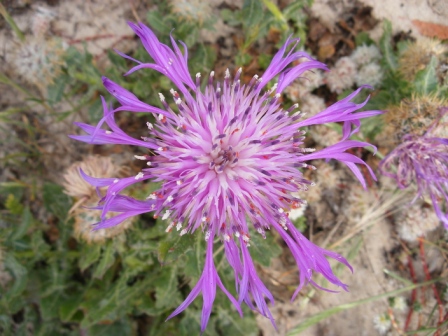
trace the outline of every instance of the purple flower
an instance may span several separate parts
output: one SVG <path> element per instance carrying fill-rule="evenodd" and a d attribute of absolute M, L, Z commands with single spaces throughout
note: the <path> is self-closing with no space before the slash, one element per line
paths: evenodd
<path fill-rule="evenodd" d="M 400 189 L 404 189 L 415 183 L 417 186 L 417 193 L 413 202 L 419 197 L 427 196 L 431 199 L 435 212 L 448 230 L 448 213 L 445 212 L 448 206 L 448 139 L 436 136 L 433 132 L 437 127 L 437 121 L 422 136 L 410 134 L 405 135 L 402 139 L 402 143 L 398 146 L 385 157 L 380 164 L 380 168 L 383 174 L 396 180 L 397 184 Z M 448 112 L 448 108 L 442 108 L 439 120 Z"/>
<path fill-rule="evenodd" d="M 102 78 L 106 88 L 122 106 L 109 110 L 103 98 L 104 116 L 96 127 L 77 123 L 88 134 L 71 138 L 94 144 L 124 144 L 140 146 L 158 154 L 154 156 L 146 154 L 135 157 L 147 162 L 147 167 L 135 176 L 122 179 L 98 179 L 86 176 L 86 180 L 98 187 L 108 186 L 107 193 L 98 206 L 103 212 L 103 220 L 95 225 L 95 229 L 115 226 L 128 217 L 151 211 L 169 221 L 167 233 L 175 228 L 181 235 L 190 234 L 199 229 L 204 232 L 207 243 L 206 262 L 201 278 L 185 301 L 170 317 L 175 316 L 186 308 L 202 290 L 204 301 L 201 330 L 205 330 L 211 311 L 217 285 L 226 293 L 239 312 L 243 301 L 251 308 L 274 321 L 265 300 L 274 301 L 272 295 L 258 277 L 250 255 L 250 235 L 255 234 L 265 235 L 265 231 L 274 227 L 290 248 L 300 270 L 300 285 L 294 296 L 306 282 L 319 287 L 313 279 L 314 273 L 321 273 L 328 281 L 347 290 L 347 286 L 334 275 L 326 257 L 330 257 L 350 267 L 345 259 L 335 253 L 319 248 L 306 239 L 288 219 L 288 211 L 307 202 L 295 196 L 295 192 L 306 189 L 313 183 L 304 178 L 301 169 L 316 169 L 307 161 L 317 159 L 335 159 L 347 165 L 364 186 L 365 182 L 357 164 L 368 166 L 362 160 L 346 151 L 351 148 L 370 146 L 366 143 L 346 139 L 360 128 L 360 119 L 380 114 L 380 111 L 356 112 L 367 103 L 356 104 L 351 101 L 361 89 L 309 119 L 303 119 L 304 113 L 296 110 L 298 106 L 294 105 L 287 110 L 282 109 L 279 99 L 283 90 L 306 71 L 313 69 L 328 69 L 325 65 L 313 59 L 305 52 L 295 51 L 298 41 L 290 38 L 276 54 L 262 77 L 254 76 L 248 84 L 240 82 L 241 68 L 232 79 L 228 69 L 222 82 L 215 80 L 213 71 L 206 80 L 205 90 L 201 91 L 201 74 L 196 74 L 194 81 L 190 76 L 187 63 L 187 49 L 183 42 L 184 54 L 171 36 L 172 49 L 161 43 L 150 29 L 144 25 L 129 24 L 139 37 L 154 63 L 142 63 L 125 55 L 119 54 L 138 63 L 128 74 L 143 68 L 156 70 L 170 79 L 180 93 L 172 89 L 171 93 L 174 104 L 170 105 L 160 93 L 163 109 L 144 104 L 134 95 L 107 78 Z M 343 122 L 343 136 L 341 142 L 319 151 L 303 147 L 305 131 L 299 128 L 331 122 Z M 114 114 L 119 111 L 146 112 L 155 115 L 156 125 L 147 124 L 150 135 L 139 140 L 130 137 L 115 125 Z M 219 238 L 225 247 L 225 254 L 235 273 L 236 290 L 239 296 L 238 302 L 224 288 L 213 263 L 213 250 L 214 238 Z M 161 188 L 142 202 L 118 194 L 127 186 L 147 179 L 163 183 Z M 278 75 L 278 83 L 266 90 L 266 85 Z M 109 211 L 119 212 L 118 216 L 109 219 L 104 216 Z M 289 66 L 302 57 L 309 60 L 295 66 Z M 111 130 L 100 129 L 105 122 Z M 172 111 L 175 104 L 177 112 Z"/>

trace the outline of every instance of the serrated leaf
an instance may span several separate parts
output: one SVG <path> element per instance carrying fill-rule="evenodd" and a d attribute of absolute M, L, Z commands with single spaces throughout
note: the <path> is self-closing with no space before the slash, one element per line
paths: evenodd
<path fill-rule="evenodd" d="M 261 1 L 257 0 L 245 0 L 243 5 L 242 12 L 243 26 L 247 29 L 254 29 L 261 21 L 263 17 L 263 10 L 262 6 Z"/>
<path fill-rule="evenodd" d="M 45 208 L 51 213 L 58 217 L 61 221 L 65 221 L 67 217 L 68 212 L 71 206 L 71 201 L 70 197 L 63 193 L 63 188 L 57 184 L 49 183 L 45 183 L 43 187 L 43 200 Z"/>
<path fill-rule="evenodd" d="M 45 320 L 49 320 L 54 318 L 58 316 L 60 307 L 64 301 L 63 297 L 62 296 L 62 292 L 58 291 L 41 299 L 40 304 L 40 311 L 43 319 Z"/>
<path fill-rule="evenodd" d="M 218 306 L 218 314 L 217 323 L 221 328 L 221 329 L 225 330 L 227 335 L 255 336 L 259 335 L 260 331 L 257 326 L 255 319 L 251 316 L 245 315 L 242 319 L 236 312 L 229 310 L 224 309 Z"/>
<path fill-rule="evenodd" d="M 203 44 L 199 44 L 193 56 L 190 60 L 191 68 L 193 69 L 192 73 L 203 72 L 208 72 L 212 69 L 217 57 L 216 51 L 213 47 Z"/>
<path fill-rule="evenodd" d="M 75 314 L 79 308 L 80 305 L 83 300 L 84 299 L 82 294 L 78 293 L 76 293 L 64 299 L 60 306 L 59 307 L 59 316 L 62 321 L 66 322 L 70 322 Z"/>
<path fill-rule="evenodd" d="M 6 269 L 10 271 L 14 278 L 13 283 L 11 287 L 4 296 L 9 301 L 16 296 L 22 293 L 25 289 L 27 284 L 28 278 L 28 272 L 26 268 L 20 264 L 17 260 L 11 253 L 7 253 L 4 262 Z"/>
<path fill-rule="evenodd" d="M 174 261 L 187 252 L 192 248 L 195 241 L 194 235 L 190 234 L 186 234 L 188 235 L 174 237 L 165 241 L 161 242 L 158 249 L 158 259 L 161 264 L 169 263 Z"/>
<path fill-rule="evenodd" d="M 161 33 L 167 34 L 171 31 L 173 27 L 167 25 L 165 20 L 163 20 L 164 16 L 159 11 L 155 10 L 156 11 L 149 11 L 147 14 L 147 23 L 148 21 L 150 27 Z"/>
<path fill-rule="evenodd" d="M 194 279 L 199 279 L 200 275 L 202 274 L 206 247 L 205 246 L 205 241 L 198 233 L 195 237 L 195 242 L 191 250 L 186 253 L 185 263 L 183 264 L 184 268 L 184 273 L 187 277 L 191 277 Z"/>
<path fill-rule="evenodd" d="M 93 277 L 101 279 L 104 275 L 107 270 L 112 266 L 115 260 L 115 253 L 112 242 L 108 242 L 107 247 L 103 250 L 100 261 L 97 266 L 93 274 Z"/>
<path fill-rule="evenodd" d="M 265 240 L 260 234 L 255 234 L 251 236 L 251 242 L 249 250 L 253 260 L 263 266 L 268 267 L 270 266 L 271 258 L 274 258 L 280 255 L 282 250 L 281 248 L 275 240 L 273 233 L 267 231 Z"/>
<path fill-rule="evenodd" d="M 28 207 L 26 207 L 22 215 L 21 221 L 18 227 L 16 227 L 9 239 L 10 241 L 14 241 L 19 239 L 23 237 L 24 236 L 31 225 L 32 221 L 32 216 L 30 211 Z"/>
<path fill-rule="evenodd" d="M 167 266 L 163 266 L 161 274 L 155 282 L 156 288 L 156 301 L 155 308 L 160 309 L 166 309 L 176 307 L 181 301 L 179 290 L 178 292 L 177 270 L 176 266 L 171 267 Z"/>
<path fill-rule="evenodd" d="M 101 246 L 100 244 L 97 244 L 93 245 L 84 245 L 81 251 L 81 256 L 78 262 L 78 265 L 82 272 L 94 263 L 100 258 L 101 254 Z"/>
<path fill-rule="evenodd" d="M 417 92 L 423 95 L 427 95 L 437 90 L 438 79 L 437 78 L 436 68 L 438 63 L 436 56 L 432 56 L 430 61 L 426 67 L 426 68 L 418 72 L 415 76 L 414 85 L 416 92 Z"/>
<path fill-rule="evenodd" d="M 229 9 L 225 8 L 220 11 L 220 15 L 223 21 L 224 21 L 230 26 L 236 26 L 242 23 L 241 18 L 241 12 L 239 11 L 232 11 Z"/>
<path fill-rule="evenodd" d="M 68 77 L 65 75 L 63 75 L 58 77 L 52 85 L 48 86 L 47 91 L 47 96 L 48 102 L 52 105 L 56 104 L 56 103 L 60 102 L 63 96 L 65 88 L 68 82 Z"/>
<path fill-rule="evenodd" d="M 383 27 L 384 31 L 379 43 L 379 46 L 383 56 L 382 61 L 383 65 L 384 65 L 391 70 L 394 71 L 397 69 L 397 56 L 394 54 L 392 44 L 392 26 L 390 21 L 386 20 L 385 19 Z"/>
<path fill-rule="evenodd" d="M 112 324 L 104 325 L 94 325 L 88 329 L 88 335 L 93 336 L 114 336 L 133 335 L 132 329 L 132 325 L 129 319 L 123 319 Z"/>

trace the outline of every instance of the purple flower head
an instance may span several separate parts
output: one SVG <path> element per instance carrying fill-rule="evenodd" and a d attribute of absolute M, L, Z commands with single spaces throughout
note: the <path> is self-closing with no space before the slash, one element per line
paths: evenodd
<path fill-rule="evenodd" d="M 146 68 L 156 70 L 170 79 L 179 91 L 170 90 L 174 104 L 168 104 L 163 95 L 159 94 L 164 109 L 148 105 L 126 90 L 107 78 L 102 79 L 106 89 L 117 99 L 121 106 L 110 110 L 103 100 L 104 116 L 96 127 L 78 123 L 87 135 L 71 137 L 81 141 L 97 144 L 122 144 L 135 145 L 157 153 L 154 157 L 148 154 L 135 157 L 147 162 L 147 167 L 135 176 L 122 179 L 97 179 L 85 176 L 86 180 L 98 187 L 108 186 L 108 191 L 98 207 L 103 210 L 103 220 L 95 225 L 95 229 L 105 228 L 117 225 L 126 218 L 150 211 L 168 221 L 167 232 L 177 230 L 180 235 L 191 234 L 199 229 L 204 232 L 207 245 L 205 266 L 201 278 L 185 301 L 170 317 L 175 316 L 186 308 L 202 290 L 203 310 L 201 329 L 205 329 L 218 286 L 224 291 L 240 312 L 240 305 L 243 301 L 251 308 L 274 321 L 265 300 L 274 301 L 272 295 L 259 278 L 250 255 L 250 237 L 254 234 L 265 236 L 265 231 L 273 228 L 277 230 L 292 252 L 300 269 L 300 285 L 294 296 L 306 282 L 319 287 L 313 279 L 314 273 L 319 273 L 332 283 L 346 290 L 347 286 L 334 275 L 326 257 L 330 257 L 350 267 L 345 259 L 335 253 L 319 248 L 305 238 L 288 219 L 288 211 L 307 202 L 293 195 L 298 191 L 307 190 L 312 183 L 303 177 L 302 169 L 316 169 L 307 161 L 318 159 L 335 159 L 347 165 L 364 186 L 365 182 L 358 165 L 364 165 L 370 170 L 365 162 L 346 151 L 352 148 L 370 146 L 363 142 L 348 140 L 349 136 L 359 129 L 361 119 L 382 113 L 378 111 L 357 112 L 366 103 L 358 104 L 351 101 L 361 89 L 309 119 L 303 119 L 304 113 L 297 111 L 297 104 L 286 110 L 281 107 L 279 99 L 283 90 L 306 71 L 313 69 L 327 69 L 325 65 L 313 59 L 304 51 L 295 51 L 298 40 L 290 38 L 276 54 L 262 77 L 254 76 L 248 84 L 240 81 L 241 69 L 232 77 L 227 69 L 223 81 L 216 81 L 212 71 L 206 80 L 205 90 L 201 91 L 201 74 L 196 74 L 194 81 L 189 73 L 187 62 L 187 48 L 182 42 L 184 53 L 180 50 L 175 40 L 171 38 L 172 48 L 161 43 L 146 25 L 129 23 L 155 63 L 143 63 L 120 54 L 138 64 L 127 73 Z M 317 152 L 303 146 L 305 132 L 302 127 L 331 122 L 343 122 L 343 136 L 341 142 Z M 134 139 L 117 127 L 113 116 L 118 111 L 147 112 L 155 115 L 155 125 L 148 123 L 149 135 L 141 140 Z M 222 285 L 213 262 L 213 245 L 216 237 L 225 245 L 225 255 L 234 271 L 236 288 L 239 297 L 236 301 Z M 162 187 L 142 202 L 118 195 L 127 186 L 147 179 L 162 183 Z M 109 219 L 104 216 L 109 211 L 119 212 L 118 216 Z M 267 89 L 267 84 L 277 76 L 278 83 Z M 309 60 L 293 67 L 293 62 L 302 58 Z M 100 128 L 106 122 L 110 130 Z"/>
<path fill-rule="evenodd" d="M 400 189 L 404 189 L 415 183 L 417 187 L 417 194 L 414 201 L 419 197 L 427 196 L 431 199 L 435 212 L 448 230 L 448 215 L 447 211 L 448 203 L 448 139 L 440 137 L 433 133 L 437 125 L 436 121 L 427 131 L 424 135 L 420 136 L 411 134 L 405 135 L 402 139 L 402 143 L 398 146 L 385 157 L 380 164 L 380 168 L 383 174 L 396 180 L 397 184 Z M 440 121 L 448 112 L 448 108 L 441 108 Z"/>

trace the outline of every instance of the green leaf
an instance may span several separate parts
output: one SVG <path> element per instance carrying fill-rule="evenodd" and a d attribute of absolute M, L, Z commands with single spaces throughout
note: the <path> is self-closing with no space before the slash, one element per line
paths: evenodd
<path fill-rule="evenodd" d="M 384 22 L 384 31 L 379 43 L 380 49 L 383 55 L 382 61 L 383 65 L 393 71 L 397 70 L 397 56 L 393 53 L 392 38 L 392 26 L 390 21 L 386 20 Z"/>
<path fill-rule="evenodd" d="M 47 99 L 50 104 L 53 105 L 61 101 L 62 98 L 64 93 L 65 88 L 68 82 L 68 76 L 64 75 L 58 77 L 52 85 L 48 86 L 47 91 Z"/>
<path fill-rule="evenodd" d="M 8 301 L 20 294 L 25 290 L 27 284 L 28 278 L 28 272 L 26 268 L 20 264 L 17 260 L 11 253 L 7 253 L 4 261 L 6 269 L 10 271 L 14 278 L 12 287 L 9 289 L 5 295 L 5 297 Z"/>
<path fill-rule="evenodd" d="M 165 20 L 163 20 L 164 16 L 163 14 L 156 10 L 152 11 L 147 12 L 147 23 L 148 21 L 150 27 L 161 33 L 166 34 L 171 33 L 169 32 L 174 28 L 169 25 L 167 25 Z"/>
<path fill-rule="evenodd" d="M 30 211 L 28 207 L 26 207 L 24 211 L 23 211 L 21 223 L 19 225 L 12 233 L 12 234 L 9 239 L 12 241 L 18 240 L 24 236 L 31 225 L 32 221 L 32 216 Z"/>
<path fill-rule="evenodd" d="M 282 13 L 280 9 L 278 8 L 276 4 L 275 4 L 270 0 L 262 0 L 264 4 L 276 19 L 280 22 L 281 26 L 284 31 L 287 31 L 289 27 L 288 26 L 287 21 L 285 17 Z"/>
<path fill-rule="evenodd" d="M 261 21 L 263 17 L 263 10 L 262 6 L 261 1 L 257 0 L 245 0 L 243 5 L 242 12 L 243 24 L 246 29 L 254 29 Z"/>
<path fill-rule="evenodd" d="M 212 47 L 208 45 L 202 44 L 198 44 L 196 52 L 195 50 L 194 56 L 190 60 L 191 68 L 193 69 L 193 73 L 202 72 L 208 72 L 212 69 L 217 57 L 216 50 Z"/>
<path fill-rule="evenodd" d="M 75 293 L 64 299 L 60 306 L 59 307 L 59 316 L 62 321 L 66 322 L 70 322 L 75 314 L 78 310 L 80 307 L 80 305 L 83 300 L 84 299 L 82 294 L 80 293 Z"/>
<path fill-rule="evenodd" d="M 60 307 L 65 300 L 62 295 L 62 291 L 56 291 L 56 292 L 41 299 L 40 304 L 40 309 L 42 316 L 44 320 L 49 320 L 54 318 L 58 316 Z"/>
<path fill-rule="evenodd" d="M 161 242 L 158 249 L 158 259 L 161 264 L 165 264 L 168 263 L 173 262 L 190 250 L 194 246 L 195 239 L 193 234 L 187 234 L 183 236 L 170 237 L 170 239 Z"/>
<path fill-rule="evenodd" d="M 115 258 L 115 252 L 113 247 L 113 243 L 109 241 L 107 244 L 107 246 L 103 251 L 100 261 L 95 270 L 92 277 L 101 279 L 104 275 L 107 270 L 114 264 Z"/>
<path fill-rule="evenodd" d="M 43 200 L 45 208 L 51 213 L 58 217 L 61 221 L 65 221 L 67 217 L 68 212 L 71 206 L 71 201 L 70 197 L 63 193 L 63 188 L 57 184 L 49 183 L 45 183 L 43 187 Z"/>
<path fill-rule="evenodd" d="M 81 256 L 78 262 L 78 265 L 82 272 L 99 259 L 101 255 L 101 246 L 100 244 L 90 245 L 86 245 L 88 244 L 84 245 L 81 251 Z"/>
<path fill-rule="evenodd" d="M 224 309 L 220 306 L 218 306 L 218 315 L 217 324 L 224 330 L 227 335 L 256 336 L 260 334 L 260 330 L 258 329 L 257 324 L 254 318 L 250 312 L 247 316 L 246 313 L 242 319 L 235 311 Z"/>
<path fill-rule="evenodd" d="M 374 43 L 374 42 L 370 37 L 368 33 L 364 31 L 358 33 L 355 38 L 355 42 L 357 47 L 364 45 L 373 45 Z"/>
<path fill-rule="evenodd" d="M 95 99 L 93 103 L 89 106 L 88 111 L 89 122 L 93 124 L 95 124 L 99 122 L 99 121 L 103 116 L 103 110 L 102 103 L 101 99 L 97 98 L 99 99 Z"/>
<path fill-rule="evenodd" d="M 192 249 L 187 252 L 185 256 L 186 256 L 186 260 L 184 264 L 183 263 L 184 269 L 184 274 L 188 277 L 195 279 L 199 279 L 200 275 L 202 274 L 204 262 L 204 257 L 206 248 L 205 245 L 205 241 L 200 234 L 195 234 L 195 242 Z"/>
<path fill-rule="evenodd" d="M 281 248 L 275 240 L 274 236 L 271 232 L 267 232 L 265 240 L 260 234 L 256 233 L 251 236 L 251 243 L 249 249 L 251 255 L 253 260 L 263 266 L 268 267 L 270 266 L 271 257 L 272 259 L 280 255 L 282 250 Z"/>
<path fill-rule="evenodd" d="M 15 198 L 14 194 L 9 194 L 6 200 L 5 204 L 5 208 L 11 213 L 15 215 L 21 215 L 24 209 L 23 205 L 20 201 L 19 199 Z"/>
<path fill-rule="evenodd" d="M 414 83 L 415 91 L 423 95 L 427 95 L 437 90 L 438 79 L 437 78 L 436 68 L 438 63 L 436 56 L 432 56 L 430 61 L 426 68 L 418 72 L 415 77 Z"/>
<path fill-rule="evenodd" d="M 160 309 L 166 309 L 176 307 L 181 301 L 180 293 L 177 288 L 178 287 L 177 274 L 177 267 L 174 265 L 173 267 L 165 266 L 162 267 L 162 271 L 160 275 L 154 283 L 156 287 L 156 301 L 155 308 Z"/>
<path fill-rule="evenodd" d="M 132 325 L 129 319 L 125 318 L 118 321 L 114 323 L 105 325 L 94 325 L 88 329 L 88 335 L 93 336 L 113 336 L 134 335 Z"/>
<path fill-rule="evenodd" d="M 232 11 L 229 9 L 225 8 L 220 11 L 220 15 L 223 21 L 225 21 L 227 25 L 232 26 L 236 26 L 242 23 L 241 18 L 241 12 L 239 11 Z"/>

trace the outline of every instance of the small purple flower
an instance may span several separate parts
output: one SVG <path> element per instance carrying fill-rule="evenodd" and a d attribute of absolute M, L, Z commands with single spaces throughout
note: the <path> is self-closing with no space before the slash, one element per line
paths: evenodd
<path fill-rule="evenodd" d="M 262 77 L 254 76 L 248 84 L 240 82 L 241 68 L 232 79 L 228 69 L 222 82 L 215 81 L 213 71 L 206 80 L 205 90 L 201 91 L 201 75 L 197 74 L 194 81 L 190 76 L 187 63 L 187 49 L 185 45 L 183 55 L 175 40 L 171 37 L 172 49 L 161 43 L 146 25 L 129 23 L 155 63 L 142 63 L 120 53 L 138 64 L 127 73 L 146 68 L 156 70 L 170 79 L 181 93 L 171 89 L 173 105 L 168 104 L 163 95 L 159 94 L 164 109 L 145 104 L 134 95 L 107 78 L 102 78 L 106 88 L 122 106 L 110 110 L 103 99 L 104 116 L 96 127 L 77 123 L 88 134 L 71 138 L 94 144 L 122 144 L 139 146 L 158 153 L 154 156 L 144 154 L 135 158 L 146 161 L 147 167 L 135 176 L 122 179 L 100 179 L 84 176 L 91 184 L 100 187 L 108 186 L 107 193 L 98 206 L 103 212 L 102 221 L 95 225 L 95 229 L 113 227 L 129 217 L 148 212 L 169 220 L 167 233 L 175 229 L 182 235 L 201 229 L 205 234 L 207 247 L 204 271 L 199 281 L 182 305 L 169 316 L 175 316 L 186 308 L 202 290 L 204 300 L 201 330 L 206 328 L 215 296 L 217 285 L 225 292 L 240 313 L 240 304 L 244 301 L 249 307 L 274 321 L 265 300 L 274 301 L 272 295 L 258 277 L 249 252 L 251 234 L 260 234 L 265 238 L 265 231 L 274 227 L 290 248 L 300 270 L 300 285 L 294 297 L 306 282 L 319 287 L 313 279 L 313 273 L 321 273 L 328 281 L 347 290 L 347 286 L 334 275 L 326 256 L 350 266 L 347 261 L 336 253 L 319 248 L 306 239 L 294 226 L 288 218 L 288 211 L 307 202 L 293 195 L 298 191 L 306 190 L 313 183 L 305 179 L 300 169 L 316 169 L 308 161 L 316 159 L 335 159 L 347 165 L 365 187 L 365 182 L 357 164 L 365 165 L 374 178 L 373 173 L 364 161 L 346 151 L 351 148 L 370 146 L 370 144 L 347 139 L 360 128 L 360 119 L 380 114 L 380 110 L 354 113 L 366 105 L 350 102 L 362 88 L 309 119 L 303 119 L 304 113 L 296 110 L 298 105 L 283 111 L 279 101 L 282 91 L 305 71 L 313 69 L 328 69 L 325 65 L 313 59 L 305 52 L 295 51 L 298 41 L 290 38 L 277 53 Z M 303 147 L 305 131 L 299 129 L 308 126 L 334 122 L 343 122 L 343 136 L 341 142 L 319 151 Z M 153 125 L 148 123 L 149 136 L 137 140 L 124 133 L 115 123 L 113 114 L 120 111 L 143 112 L 153 113 L 157 122 Z M 235 274 L 236 290 L 239 296 L 238 302 L 224 288 L 213 263 L 213 246 L 215 238 L 219 238 L 225 247 L 225 254 Z M 161 188 L 142 201 L 119 195 L 123 189 L 142 180 L 162 182 Z M 266 91 L 266 85 L 278 75 L 278 83 Z M 309 60 L 298 65 L 287 67 L 302 57 Z M 105 216 L 108 211 L 119 212 L 118 216 L 111 218 Z M 105 122 L 111 130 L 100 129 Z M 174 103 L 178 112 L 173 112 Z"/>
<path fill-rule="evenodd" d="M 447 211 L 448 203 L 448 139 L 436 136 L 433 132 L 436 128 L 438 119 L 422 136 L 410 134 L 405 135 L 402 139 L 402 143 L 398 146 L 385 157 L 380 164 L 380 168 L 383 174 L 396 180 L 397 184 L 400 189 L 408 188 L 414 182 L 417 186 L 417 193 L 413 203 L 418 197 L 429 196 L 432 202 L 435 212 L 444 225 L 448 230 L 448 215 Z M 440 121 L 448 111 L 448 108 L 441 108 Z"/>

